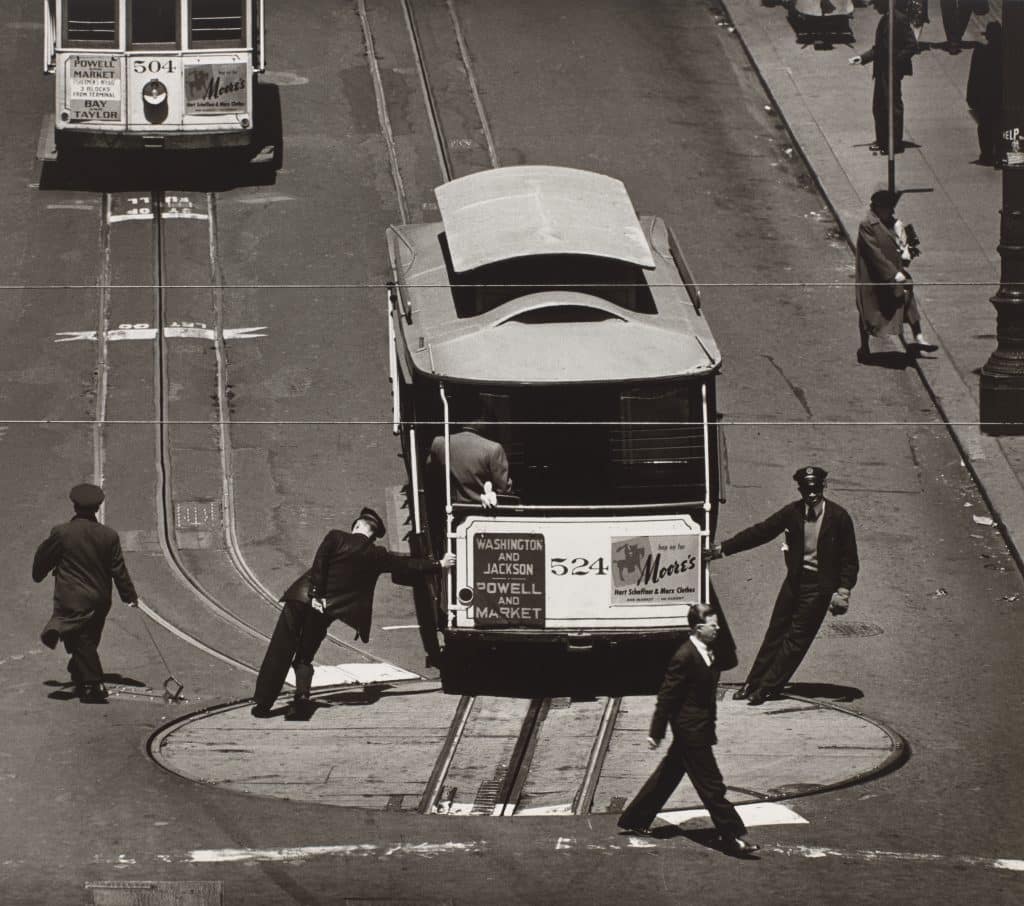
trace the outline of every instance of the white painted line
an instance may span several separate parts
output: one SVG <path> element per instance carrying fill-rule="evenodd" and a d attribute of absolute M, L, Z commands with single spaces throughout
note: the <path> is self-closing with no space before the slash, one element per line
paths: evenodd
<path fill-rule="evenodd" d="M 257 861 L 262 862 L 287 862 L 327 856 L 375 856 L 414 855 L 428 858 L 439 855 L 452 854 L 470 854 L 484 852 L 484 841 L 467 842 L 427 843 L 400 843 L 380 845 L 372 844 L 348 844 L 292 847 L 271 849 L 207 849 L 193 850 L 186 854 L 185 861 L 196 863 L 220 863 Z"/>
<path fill-rule="evenodd" d="M 105 340 L 110 341 L 135 340 L 153 340 L 157 338 L 158 328 L 146 325 L 111 329 L 105 333 Z M 203 339 L 213 341 L 217 338 L 216 330 L 200 325 L 170 325 L 163 328 L 163 333 L 166 338 L 180 338 Z M 267 336 L 265 325 L 254 327 L 230 328 L 223 329 L 223 340 L 253 339 Z M 57 334 L 55 342 L 94 341 L 98 339 L 96 329 L 82 331 L 62 331 Z"/>
<path fill-rule="evenodd" d="M 946 864 L 1014 871 L 1024 871 L 1024 859 L 997 859 L 971 856 L 868 850 L 843 850 L 827 847 L 819 847 L 792 845 L 786 846 L 780 845 L 762 844 L 762 851 L 813 859 L 834 857 L 846 860 L 857 859 L 868 862 L 889 861 Z"/>
<path fill-rule="evenodd" d="M 86 212 L 90 212 L 96 210 L 96 205 L 83 203 L 57 203 L 46 205 L 47 210 L 74 210 Z"/>
<path fill-rule="evenodd" d="M 516 808 L 514 814 L 515 817 L 545 816 L 560 816 L 571 815 L 573 807 L 572 802 L 561 804 Z"/>
<path fill-rule="evenodd" d="M 357 685 L 421 679 L 419 675 L 387 663 L 375 663 L 371 662 L 334 665 L 315 665 L 312 688 L 319 688 L 346 685 Z M 295 683 L 294 670 L 290 668 L 285 682 L 294 687 Z"/>
<path fill-rule="evenodd" d="M 774 802 L 746 804 L 737 806 L 737 810 L 747 827 L 776 825 L 797 824 L 810 823 L 785 804 Z M 659 813 L 658 818 L 679 828 L 686 824 L 687 829 L 713 826 L 707 809 L 687 809 Z"/>
<path fill-rule="evenodd" d="M 419 629 L 419 624 L 401 624 L 403 625 L 384 626 L 380 627 L 381 631 L 403 630 L 414 629 Z"/>

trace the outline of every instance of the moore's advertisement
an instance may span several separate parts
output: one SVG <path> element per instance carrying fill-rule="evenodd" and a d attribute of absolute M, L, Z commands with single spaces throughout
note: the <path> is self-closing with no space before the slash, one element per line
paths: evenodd
<path fill-rule="evenodd" d="M 614 604 L 649 603 L 670 598 L 674 601 L 689 604 L 697 603 L 699 588 L 700 537 L 696 535 L 655 535 L 632 537 L 613 537 L 611 542 L 612 582 L 611 594 Z"/>
<path fill-rule="evenodd" d="M 243 63 L 211 63 L 185 66 L 185 108 L 187 114 L 216 114 L 245 112 L 247 95 L 247 66 Z"/>

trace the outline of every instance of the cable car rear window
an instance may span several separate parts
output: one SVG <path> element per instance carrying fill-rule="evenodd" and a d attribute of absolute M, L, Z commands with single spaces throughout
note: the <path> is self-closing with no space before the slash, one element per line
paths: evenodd
<path fill-rule="evenodd" d="M 117 0 L 66 0 L 66 19 L 65 40 L 66 46 L 83 47 L 113 48 L 117 46 Z"/>
<path fill-rule="evenodd" d="M 131 15 L 130 24 L 131 32 L 130 45 L 136 47 L 142 45 L 150 46 L 161 45 L 172 47 L 177 46 L 177 16 L 178 4 L 177 0 L 131 0 Z"/>
<path fill-rule="evenodd" d="M 244 7 L 243 0 L 191 0 L 190 44 L 194 47 L 229 46 L 240 46 L 244 44 Z"/>
<path fill-rule="evenodd" d="M 542 292 L 570 292 L 594 296 L 636 313 L 655 314 L 657 310 L 642 269 L 627 262 L 586 255 L 538 255 L 501 261 L 461 273 L 453 272 L 445 235 L 440 237 L 452 290 L 457 316 L 461 318 L 473 317 L 489 311 L 511 300 Z"/>

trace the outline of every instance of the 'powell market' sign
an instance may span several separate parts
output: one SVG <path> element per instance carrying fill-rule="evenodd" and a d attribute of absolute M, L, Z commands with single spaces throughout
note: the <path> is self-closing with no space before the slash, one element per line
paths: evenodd
<path fill-rule="evenodd" d="M 543 534 L 496 534 L 478 533 L 473 540 L 473 603 L 475 611 L 475 626 L 482 627 L 515 626 L 543 627 L 545 611 L 545 543 Z"/>

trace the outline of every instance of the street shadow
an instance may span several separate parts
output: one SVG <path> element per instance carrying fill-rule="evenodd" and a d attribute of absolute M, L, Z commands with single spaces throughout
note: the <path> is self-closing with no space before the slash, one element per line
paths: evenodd
<path fill-rule="evenodd" d="M 858 350 L 856 357 L 858 363 L 870 367 L 876 367 L 891 370 L 904 370 L 910 366 L 913 357 L 906 352 L 897 351 L 865 354 Z"/>
<path fill-rule="evenodd" d="M 863 698 L 863 692 L 855 687 L 825 683 L 791 683 L 784 688 L 784 694 L 814 699 L 825 699 L 839 703 L 849 703 Z"/>
<path fill-rule="evenodd" d="M 701 828 L 688 830 L 672 825 L 662 825 L 651 830 L 651 838 L 666 840 L 685 838 L 702 847 L 716 851 L 728 857 L 743 861 L 758 861 L 759 857 L 756 853 L 749 855 L 740 855 L 729 851 L 725 849 L 716 830 L 709 828 Z"/>
<path fill-rule="evenodd" d="M 122 151 L 62 149 L 58 160 L 42 164 L 39 182 L 40 191 L 75 191 L 95 193 L 181 191 L 220 193 L 239 188 L 275 185 L 277 172 L 283 165 L 283 133 L 279 90 L 277 85 L 260 83 L 257 87 L 255 126 L 252 144 L 247 148 L 191 151 Z M 273 155 L 255 162 L 253 156 L 265 148 L 273 148 Z"/>
<path fill-rule="evenodd" d="M 48 699 L 60 701 L 77 700 L 78 696 L 75 691 L 74 683 L 69 680 L 45 680 L 42 685 L 55 690 L 47 694 Z M 147 684 L 134 678 L 117 673 L 103 673 L 103 681 L 104 685 L 116 685 L 139 688 L 146 688 Z"/>
<path fill-rule="evenodd" d="M 341 690 L 327 696 L 317 697 L 315 701 L 318 707 L 330 708 L 335 707 L 362 706 L 374 704 L 382 698 L 384 692 L 392 687 L 387 684 L 374 685 Z"/>

